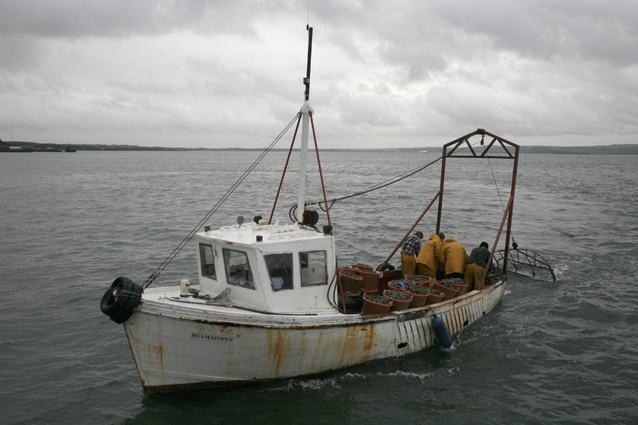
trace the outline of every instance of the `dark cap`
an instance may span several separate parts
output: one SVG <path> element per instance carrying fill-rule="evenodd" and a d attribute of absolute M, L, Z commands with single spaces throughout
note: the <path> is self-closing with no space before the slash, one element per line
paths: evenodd
<path fill-rule="evenodd" d="M 415 233 L 418 238 L 422 239 L 424 235 L 423 234 L 421 231 L 418 231 Z"/>
<path fill-rule="evenodd" d="M 480 247 L 486 247 L 484 248 L 489 249 L 489 246 L 487 242 L 482 242 L 480 245 Z"/>

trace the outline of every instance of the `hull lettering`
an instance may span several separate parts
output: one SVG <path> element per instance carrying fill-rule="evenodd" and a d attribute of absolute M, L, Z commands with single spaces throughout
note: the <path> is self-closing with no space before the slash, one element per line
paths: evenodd
<path fill-rule="evenodd" d="M 222 336 L 210 335 L 202 334 L 193 332 L 192 334 L 191 332 L 191 338 L 198 339 L 202 339 L 219 342 L 233 342 L 233 338 L 229 337 Z"/>

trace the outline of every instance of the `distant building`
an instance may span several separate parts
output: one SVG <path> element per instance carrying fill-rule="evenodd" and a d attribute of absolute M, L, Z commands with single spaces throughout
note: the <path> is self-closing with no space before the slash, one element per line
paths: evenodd
<path fill-rule="evenodd" d="M 13 152 L 32 152 L 34 151 L 34 147 L 30 146 L 9 146 L 8 149 L 6 147 L 2 147 L 2 150 Z"/>

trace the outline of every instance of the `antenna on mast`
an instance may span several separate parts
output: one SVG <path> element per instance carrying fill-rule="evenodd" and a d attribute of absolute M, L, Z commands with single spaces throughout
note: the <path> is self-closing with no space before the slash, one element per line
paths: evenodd
<path fill-rule="evenodd" d="M 309 40 L 308 38 L 308 47 L 307 70 L 307 74 L 303 81 L 303 82 L 306 87 L 304 95 L 306 101 L 309 101 L 310 86 L 311 60 L 312 48 L 312 42 L 313 28 L 308 25 L 307 26 Z"/>

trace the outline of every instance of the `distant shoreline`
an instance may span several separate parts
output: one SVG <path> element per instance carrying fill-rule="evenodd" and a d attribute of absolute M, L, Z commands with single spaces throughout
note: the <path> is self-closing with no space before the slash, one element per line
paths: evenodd
<path fill-rule="evenodd" d="M 180 148 L 158 147 L 148 147 L 132 145 L 108 145 L 86 144 L 44 144 L 19 141 L 9 142 L 2 141 L 0 145 L 0 152 L 7 153 L 52 152 L 97 151 L 165 151 L 169 152 L 180 151 L 264 151 L 259 148 Z M 638 144 L 622 144 L 620 145 L 578 146 L 573 147 L 557 146 L 521 146 L 521 154 L 568 154 L 633 155 L 638 155 Z M 322 149 L 322 151 L 353 152 L 420 152 L 425 151 L 432 153 L 441 151 L 442 147 L 398 148 L 352 149 L 345 148 L 335 149 Z M 288 148 L 277 148 L 272 151 L 288 151 Z"/>

